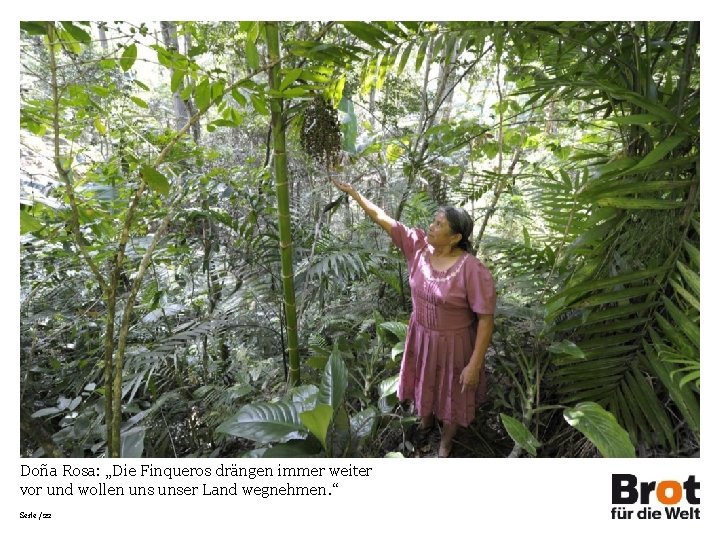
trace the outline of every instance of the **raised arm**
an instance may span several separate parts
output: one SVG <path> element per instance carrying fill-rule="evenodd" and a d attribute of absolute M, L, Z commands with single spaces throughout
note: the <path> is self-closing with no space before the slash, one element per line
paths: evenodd
<path fill-rule="evenodd" d="M 396 221 L 391 217 L 382 209 L 367 199 L 355 190 L 350 184 L 332 179 L 337 188 L 346 193 L 356 201 L 370 218 L 384 229 L 390 235 L 392 228 Z"/>

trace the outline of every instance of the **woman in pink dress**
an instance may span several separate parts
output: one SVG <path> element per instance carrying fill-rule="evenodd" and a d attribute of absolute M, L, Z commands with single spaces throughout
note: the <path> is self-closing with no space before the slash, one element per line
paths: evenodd
<path fill-rule="evenodd" d="M 459 426 L 467 427 L 474 417 L 477 403 L 485 401 L 485 355 L 492 335 L 496 296 L 493 279 L 485 266 L 470 253 L 473 221 L 463 209 L 447 207 L 438 212 L 426 233 L 420 228 L 411 229 L 387 215 L 383 210 L 357 192 L 350 184 L 334 181 L 337 187 L 357 201 L 367 215 L 390 235 L 393 242 L 403 253 L 408 265 L 413 304 L 401 367 L 398 398 L 413 400 L 421 420 L 420 429 L 426 431 L 432 427 L 436 418 L 442 422 L 442 433 L 438 456 L 447 457 L 451 452 L 453 440 Z"/>

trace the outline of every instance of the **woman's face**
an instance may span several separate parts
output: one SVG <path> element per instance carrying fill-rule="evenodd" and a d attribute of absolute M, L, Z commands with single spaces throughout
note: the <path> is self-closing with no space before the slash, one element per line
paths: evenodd
<path fill-rule="evenodd" d="M 438 212 L 435 216 L 428 229 L 428 243 L 434 247 L 452 246 L 458 243 L 462 237 L 462 235 L 457 233 L 453 233 L 444 213 L 445 212 Z"/>

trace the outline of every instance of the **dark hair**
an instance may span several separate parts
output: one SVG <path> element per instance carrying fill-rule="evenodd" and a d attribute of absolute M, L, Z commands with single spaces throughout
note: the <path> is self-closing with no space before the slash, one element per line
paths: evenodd
<path fill-rule="evenodd" d="M 474 221 L 464 209 L 450 206 L 441 207 L 440 211 L 444 213 L 453 234 L 461 234 L 462 237 L 456 246 L 467 252 L 474 254 L 471 242 L 471 238 L 474 225 Z"/>

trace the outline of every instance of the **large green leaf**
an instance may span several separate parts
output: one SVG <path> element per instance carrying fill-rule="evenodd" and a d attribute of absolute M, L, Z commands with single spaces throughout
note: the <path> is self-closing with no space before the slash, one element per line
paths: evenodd
<path fill-rule="evenodd" d="M 168 195 L 170 188 L 170 184 L 167 178 L 153 167 L 146 165 L 141 168 L 141 175 L 150 188 L 164 195 Z"/>
<path fill-rule="evenodd" d="M 603 457 L 635 457 L 635 451 L 628 434 L 618 423 L 614 415 L 594 402 L 584 402 L 564 411 L 564 416 L 567 422 L 582 433 L 596 446 Z"/>
<path fill-rule="evenodd" d="M 120 65 L 123 71 L 127 71 L 132 67 L 135 62 L 137 58 L 137 47 L 134 43 L 127 47 L 126 47 L 122 54 L 120 61 Z"/>
<path fill-rule="evenodd" d="M 336 345 L 326 364 L 318 394 L 318 402 L 330 405 L 335 411 L 342 403 L 348 383 L 348 371 Z"/>
<path fill-rule="evenodd" d="M 217 432 L 245 438 L 262 443 L 283 442 L 304 437 L 306 431 L 299 417 L 299 406 L 295 403 L 278 402 L 274 403 L 264 403 L 250 404 L 242 407 L 236 415 L 223 423 L 216 429 Z"/>
<path fill-rule="evenodd" d="M 537 456 L 537 448 L 542 446 L 522 422 L 502 413 L 500 415 L 503 424 L 507 432 L 513 440 L 532 456 Z"/>
<path fill-rule="evenodd" d="M 332 419 L 333 413 L 333 408 L 328 404 L 320 403 L 313 409 L 299 413 L 300 419 L 305 426 L 320 442 L 324 448 L 327 448 L 326 441 L 328 428 Z"/>

